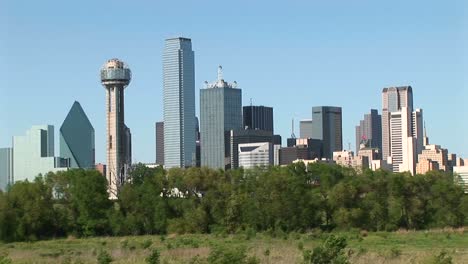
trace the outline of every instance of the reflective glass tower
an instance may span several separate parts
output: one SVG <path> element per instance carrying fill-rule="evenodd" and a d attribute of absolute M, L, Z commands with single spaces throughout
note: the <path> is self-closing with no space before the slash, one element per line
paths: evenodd
<path fill-rule="evenodd" d="M 221 168 L 223 169 L 231 167 L 230 150 L 230 130 L 237 130 L 242 128 L 242 101 L 241 90 L 235 87 L 238 85 L 235 82 L 232 84 L 225 82 L 221 75 L 221 65 L 218 70 L 218 80 L 212 84 L 208 84 L 206 88 L 200 90 L 200 130 L 201 166 L 206 166 L 212 168 Z"/>
<path fill-rule="evenodd" d="M 166 39 L 163 55 L 163 94 L 164 116 L 164 164 L 166 168 L 195 166 L 196 160 L 196 143 L 195 110 L 194 59 L 194 54 L 192 47 L 191 40 L 187 38 L 178 37 L 174 38 Z"/>
<path fill-rule="evenodd" d="M 72 106 L 60 129 L 60 157 L 69 159 L 69 164 L 71 168 L 94 168 L 95 160 L 95 138 L 94 129 L 79 102 L 75 101 Z"/>
<path fill-rule="evenodd" d="M 341 107 L 325 106 L 319 106 L 317 107 L 313 107 L 312 112 L 313 121 L 312 124 L 312 139 L 322 140 L 322 158 L 332 159 L 334 151 L 342 151 L 342 111 Z"/>
<path fill-rule="evenodd" d="M 124 62 L 117 59 L 112 59 L 107 61 L 105 65 L 101 68 L 101 81 L 106 90 L 106 94 L 107 138 L 106 136 L 107 143 L 106 147 L 107 159 L 107 169 L 106 176 L 109 186 L 109 195 L 111 199 L 115 199 L 117 195 L 118 190 L 122 183 L 126 180 L 128 171 L 131 165 L 131 136 L 130 129 L 124 124 L 124 91 L 131 79 L 131 71 Z"/>

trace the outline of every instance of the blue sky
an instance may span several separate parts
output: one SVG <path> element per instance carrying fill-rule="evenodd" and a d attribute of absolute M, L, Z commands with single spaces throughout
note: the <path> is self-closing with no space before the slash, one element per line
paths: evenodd
<path fill-rule="evenodd" d="M 74 101 L 80 101 L 96 131 L 96 161 L 105 163 L 105 92 L 99 81 L 99 69 L 108 58 L 118 57 L 127 62 L 132 69 L 133 79 L 126 91 L 126 122 L 133 134 L 133 158 L 135 162 L 155 162 L 154 122 L 162 119 L 162 51 L 165 38 L 176 36 L 191 37 L 195 53 L 197 112 L 199 107 L 198 90 L 203 87 L 203 82 L 216 79 L 217 65 L 223 65 L 225 80 L 238 82 L 243 92 L 243 104 L 248 105 L 251 97 L 254 103 L 274 107 L 275 131 L 283 136 L 283 142 L 291 134 L 291 119 L 311 118 L 311 106 L 330 105 L 343 107 L 343 138 L 345 149 L 349 141 L 354 149 L 354 127 L 370 108 L 381 109 L 381 89 L 388 86 L 412 85 L 414 95 L 414 106 L 424 109 L 424 117 L 431 142 L 442 146 L 459 155 L 468 157 L 468 89 L 467 85 L 468 39 L 467 3 L 462 1 L 297 1 L 198 1 L 44 1 L 0 0 L 0 118 L 0 147 L 11 146 L 11 136 L 24 134 L 32 124 L 53 124 L 57 138 L 59 128 Z"/>

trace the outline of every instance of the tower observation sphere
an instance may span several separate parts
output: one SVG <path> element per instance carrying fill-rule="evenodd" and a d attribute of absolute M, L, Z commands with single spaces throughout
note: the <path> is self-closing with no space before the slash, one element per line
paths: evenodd
<path fill-rule="evenodd" d="M 131 80 L 131 72 L 127 65 L 122 61 L 118 59 L 109 59 L 102 67 L 100 71 L 101 82 L 106 90 L 106 114 L 107 120 L 106 124 L 107 142 L 106 148 L 107 160 L 106 178 L 108 182 L 108 191 L 111 199 L 116 199 L 121 185 L 127 180 L 127 176 L 131 166 L 131 136 L 130 129 L 125 125 L 124 116 L 124 90 Z"/>
<path fill-rule="evenodd" d="M 114 58 L 109 60 L 105 63 L 101 69 L 101 81 L 104 86 L 109 85 L 117 85 L 119 84 L 124 86 L 124 88 L 130 83 L 131 77 L 131 71 L 126 63 L 118 59 Z"/>

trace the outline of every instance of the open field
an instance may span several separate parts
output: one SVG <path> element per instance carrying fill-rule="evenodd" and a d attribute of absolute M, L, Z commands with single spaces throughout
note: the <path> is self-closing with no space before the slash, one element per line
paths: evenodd
<path fill-rule="evenodd" d="M 7 254 L 14 263 L 96 263 L 99 252 L 104 249 L 112 255 L 113 263 L 145 263 L 145 259 L 150 253 L 152 249 L 157 248 L 161 253 L 161 263 L 188 263 L 198 254 L 200 259 L 206 259 L 210 252 L 210 248 L 216 245 L 225 245 L 229 247 L 246 247 L 249 255 L 258 257 L 261 263 L 300 263 L 302 259 L 302 249 L 311 249 L 315 246 L 319 245 L 328 234 L 317 231 L 304 234 L 292 233 L 288 234 L 280 233 L 273 234 L 259 233 L 249 233 L 233 235 L 197 235 L 139 236 L 90 238 L 80 239 L 72 238 L 33 242 L 23 242 L 0 244 L 0 251 Z M 468 231 L 463 229 L 452 230 L 411 231 L 391 232 L 334 232 L 335 235 L 341 235 L 347 238 L 349 255 L 352 263 L 426 263 L 435 255 L 443 250 L 447 251 L 455 263 L 468 263 Z"/>

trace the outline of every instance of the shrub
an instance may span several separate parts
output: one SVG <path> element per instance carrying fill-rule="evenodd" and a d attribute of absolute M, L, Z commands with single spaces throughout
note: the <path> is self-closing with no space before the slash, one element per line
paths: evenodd
<path fill-rule="evenodd" d="M 442 250 L 439 254 L 433 257 L 428 263 L 429 264 L 451 264 L 453 263 L 452 258 L 445 250 Z"/>
<path fill-rule="evenodd" d="M 143 249 L 148 249 L 152 244 L 153 243 L 151 239 L 146 239 L 148 240 L 143 241 L 142 245 Z"/>
<path fill-rule="evenodd" d="M 390 249 L 389 256 L 391 258 L 395 258 L 400 256 L 402 252 L 401 251 L 401 250 L 395 247 L 393 247 Z"/>
<path fill-rule="evenodd" d="M 160 262 L 160 253 L 157 249 L 153 249 L 149 256 L 146 259 L 146 263 L 151 264 L 159 264 Z"/>
<path fill-rule="evenodd" d="M 99 264 L 108 264 L 112 262 L 113 260 L 111 256 L 107 251 L 103 250 L 101 250 L 98 255 L 97 260 Z"/>
<path fill-rule="evenodd" d="M 304 244 L 301 240 L 298 244 L 298 248 L 301 252 L 304 248 Z"/>
<path fill-rule="evenodd" d="M 12 262 L 12 260 L 8 257 L 8 253 L 6 252 L 0 252 L 0 264 L 11 264 Z"/>
<path fill-rule="evenodd" d="M 255 257 L 247 257 L 246 249 L 242 247 L 237 247 L 215 246 L 211 251 L 208 257 L 208 263 L 213 264 L 229 264 L 233 263 L 244 264 L 256 264 L 261 262 Z"/>
<path fill-rule="evenodd" d="M 321 246 L 314 248 L 313 251 L 307 250 L 304 253 L 304 263 L 323 264 L 348 264 L 349 262 L 347 257 L 344 253 L 344 249 L 346 248 L 347 244 L 346 239 L 342 237 L 335 237 L 334 235 L 330 235 Z"/>
<path fill-rule="evenodd" d="M 266 249 L 264 252 L 265 257 L 266 256 L 269 256 L 270 254 L 270 249 Z"/>

